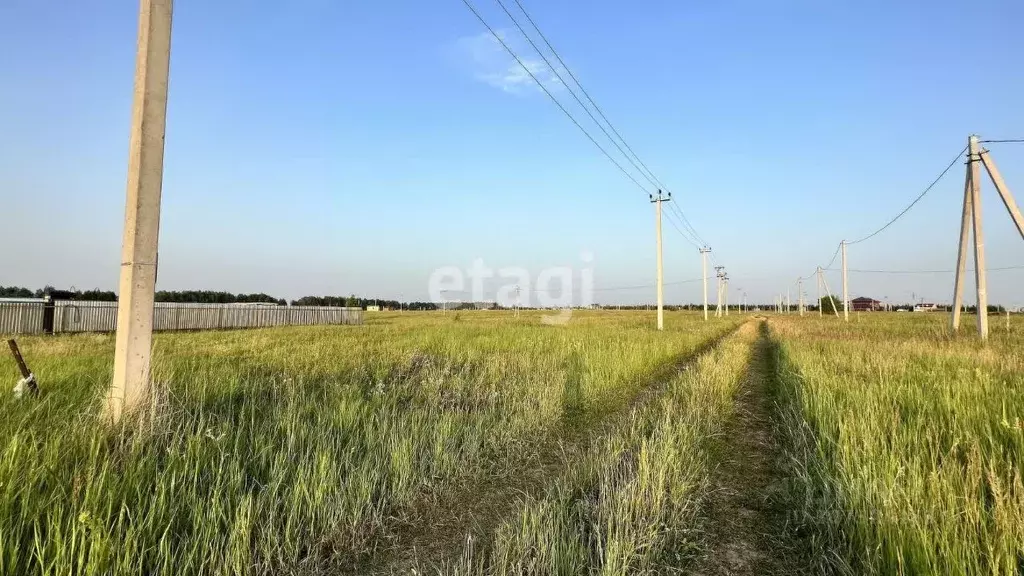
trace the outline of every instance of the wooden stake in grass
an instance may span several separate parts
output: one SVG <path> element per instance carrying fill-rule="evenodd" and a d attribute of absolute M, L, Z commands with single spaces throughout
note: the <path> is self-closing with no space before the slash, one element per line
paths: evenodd
<path fill-rule="evenodd" d="M 34 375 L 28 367 L 21 354 L 15 339 L 8 339 L 8 345 L 21 373 L 22 379 L 18 383 L 14 390 L 16 396 L 20 397 L 27 388 L 33 395 L 38 395 L 39 391 L 37 382 Z"/>

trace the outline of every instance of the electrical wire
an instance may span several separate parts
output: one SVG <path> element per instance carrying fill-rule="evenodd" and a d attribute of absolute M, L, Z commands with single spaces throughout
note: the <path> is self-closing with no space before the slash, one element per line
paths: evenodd
<path fill-rule="evenodd" d="M 650 175 L 659 187 L 667 190 L 667 188 L 637 155 L 607 117 L 602 110 L 582 85 L 571 69 L 564 61 L 560 55 L 539 27 L 519 0 L 514 0 L 517 6 L 523 13 L 530 24 L 567 73 L 582 93 L 613 132 L 625 146 L 636 160 Z"/>
<path fill-rule="evenodd" d="M 994 139 L 992 140 L 980 140 L 979 143 L 1024 143 L 1024 139 Z"/>
<path fill-rule="evenodd" d="M 967 149 L 966 145 L 953 159 L 945 169 L 932 182 L 927 188 L 910 203 L 907 207 L 879 229 L 864 237 L 857 240 L 847 242 L 847 245 L 856 244 L 867 240 L 882 232 L 898 220 L 917 204 L 953 167 Z"/>
<path fill-rule="evenodd" d="M 655 188 L 664 188 L 656 180 L 651 178 L 626 152 L 599 121 L 566 81 L 559 71 L 521 25 L 508 9 L 502 0 L 495 0 L 523 36 L 542 59 L 549 69 L 568 91 L 575 100 L 584 110 L 592 120 L 633 167 Z M 569 71 L 564 63 L 558 58 L 564 70 Z"/>
<path fill-rule="evenodd" d="M 822 269 L 829 269 L 835 261 L 842 247 L 841 243 L 837 246 L 836 250 L 829 261 L 829 263 L 825 265 Z"/>
<path fill-rule="evenodd" d="M 699 234 L 690 222 L 683 211 L 679 208 L 677 203 L 670 206 L 670 210 L 674 209 L 677 215 L 682 221 L 684 225 L 701 246 L 707 246 L 708 244 Z"/>
<path fill-rule="evenodd" d="M 469 0 L 462 0 L 466 6 L 487 29 L 490 33 L 527 73 L 541 89 L 576 126 L 604 155 L 610 161 L 639 188 L 645 193 L 649 195 L 650 191 L 648 190 L 601 146 L 597 141 L 555 97 L 550 91 L 525 64 L 522 60 L 480 14 Z"/>
<path fill-rule="evenodd" d="M 666 219 L 679 233 L 685 240 L 695 247 L 699 249 L 700 248 L 700 244 L 685 233 L 683 231 L 672 217 L 674 215 L 670 212 L 665 212 Z"/>
<path fill-rule="evenodd" d="M 957 270 L 876 270 L 854 269 L 848 269 L 847 272 L 866 273 L 893 274 L 936 274 L 955 273 Z M 996 267 L 991 267 L 985 269 L 989 272 L 1024 269 L 1024 265 L 1016 265 L 1018 266 Z M 965 271 L 974 271 L 974 268 L 966 268 Z M 838 269 L 827 269 L 830 271 L 841 271 Z"/>
<path fill-rule="evenodd" d="M 668 188 L 636 153 L 585 88 L 519 0 L 514 1 L 529 23 L 569 77 L 615 136 L 622 143 L 622 147 L 604 127 L 568 83 L 507 8 L 502 0 L 495 0 L 521 33 L 542 58 L 549 68 L 568 90 L 575 100 L 615 146 L 640 174 L 655 187 L 670 192 Z M 707 244 L 692 225 L 681 209 L 676 204 L 671 204 L 669 210 L 675 212 L 682 222 L 683 226 L 699 244 Z"/>

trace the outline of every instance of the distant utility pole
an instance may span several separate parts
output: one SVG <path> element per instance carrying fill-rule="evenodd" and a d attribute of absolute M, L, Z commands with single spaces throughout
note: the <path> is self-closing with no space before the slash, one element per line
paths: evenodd
<path fill-rule="evenodd" d="M 847 243 L 844 239 L 841 243 L 842 261 L 842 282 L 843 298 L 844 318 L 847 323 L 849 320 L 849 302 L 848 285 L 847 262 Z"/>
<path fill-rule="evenodd" d="M 650 195 L 651 202 L 655 204 L 656 210 L 656 238 L 657 260 L 657 330 L 663 330 L 663 307 L 664 303 L 663 292 L 663 268 L 662 245 L 662 202 L 672 201 L 670 191 L 667 196 L 663 196 L 662 191 L 658 190 L 657 196 Z"/>
<path fill-rule="evenodd" d="M 729 314 L 728 295 L 729 291 L 728 288 L 729 280 L 727 274 L 723 278 L 723 289 L 725 309 L 725 315 L 728 316 Z"/>
<path fill-rule="evenodd" d="M 837 318 L 839 317 L 839 313 L 835 305 L 834 298 L 828 285 L 822 270 L 819 266 L 818 272 L 821 283 L 825 290 L 827 296 L 829 300 L 831 306 Z"/>
<path fill-rule="evenodd" d="M 791 309 L 790 289 L 787 285 L 786 295 L 785 306 L 785 312 L 786 314 L 790 313 Z"/>
<path fill-rule="evenodd" d="M 823 314 L 822 310 L 821 287 L 821 269 L 819 265 L 816 270 L 816 287 L 817 305 L 820 318 Z"/>
<path fill-rule="evenodd" d="M 715 266 L 717 282 L 716 307 L 716 317 L 722 317 L 722 301 L 723 303 L 722 291 L 723 279 L 725 274 L 723 266 Z"/>
<path fill-rule="evenodd" d="M 124 221 L 113 377 L 105 412 L 114 423 L 126 412 L 133 410 L 145 397 L 149 386 L 162 179 L 172 18 L 172 0 L 141 0 L 140 7 L 128 167 L 126 207 Z"/>
<path fill-rule="evenodd" d="M 803 279 L 798 277 L 798 306 L 799 314 L 802 318 L 804 315 L 804 307 L 803 296 L 802 283 Z"/>
<path fill-rule="evenodd" d="M 516 299 L 514 306 L 514 317 L 519 317 L 520 299 L 520 288 L 517 284 L 515 287 Z"/>
<path fill-rule="evenodd" d="M 981 147 L 977 135 L 971 135 L 968 144 L 968 156 L 960 236 L 951 320 L 951 326 L 954 331 L 958 330 L 963 302 L 963 288 L 970 231 L 973 226 L 974 240 L 975 272 L 977 303 L 977 325 L 980 338 L 985 341 L 988 336 L 987 287 L 980 191 L 980 164 L 984 166 L 989 175 L 1020 234 L 1024 239 L 1024 220 L 1011 192 L 1005 183 L 996 165 L 985 149 Z"/>
<path fill-rule="evenodd" d="M 703 285 L 703 304 L 704 320 L 708 321 L 708 298 L 707 275 L 707 254 L 712 250 L 706 246 L 699 249 L 702 259 Z"/>

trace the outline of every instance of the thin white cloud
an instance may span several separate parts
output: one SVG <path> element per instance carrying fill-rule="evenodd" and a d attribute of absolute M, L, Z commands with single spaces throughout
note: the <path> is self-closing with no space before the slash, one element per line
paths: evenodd
<path fill-rule="evenodd" d="M 530 74 L 531 73 L 550 91 L 554 92 L 562 89 L 563 85 L 553 70 L 534 52 L 532 47 L 518 35 L 511 35 L 505 30 L 495 31 L 522 60 L 523 66 L 513 58 L 490 32 L 486 32 L 458 40 L 459 49 L 470 62 L 472 72 L 475 78 L 489 85 L 508 93 L 523 94 L 541 90 Z M 560 75 L 565 73 L 559 68 Z"/>

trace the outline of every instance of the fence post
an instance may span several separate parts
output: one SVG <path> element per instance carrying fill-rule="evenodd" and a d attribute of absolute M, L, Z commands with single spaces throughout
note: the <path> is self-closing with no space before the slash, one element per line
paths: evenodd
<path fill-rule="evenodd" d="M 54 326 L 55 304 L 52 295 L 48 294 L 43 298 L 45 298 L 43 314 L 43 333 L 52 335 L 54 332 Z"/>

